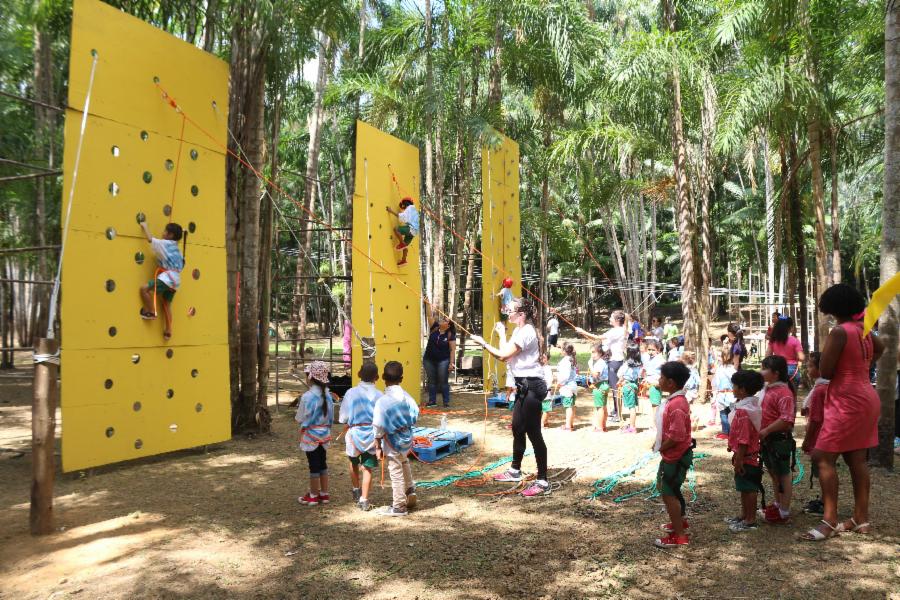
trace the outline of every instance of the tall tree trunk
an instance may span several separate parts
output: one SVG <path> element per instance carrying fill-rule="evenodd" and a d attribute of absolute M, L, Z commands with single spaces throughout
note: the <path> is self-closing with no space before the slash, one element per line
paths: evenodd
<path fill-rule="evenodd" d="M 494 121 L 494 126 L 500 126 L 502 122 L 502 64 L 503 20 L 499 15 L 495 15 L 495 22 L 492 58 L 489 71 L 488 100 L 488 105 L 489 111 Z"/>
<path fill-rule="evenodd" d="M 716 91 L 711 77 L 705 72 L 703 84 L 703 102 L 701 106 L 701 142 L 700 201 L 701 249 L 702 255 L 700 285 L 700 300 L 697 307 L 698 317 L 697 334 L 698 360 L 700 365 L 705 365 L 709 351 L 709 320 L 713 308 L 710 290 L 712 275 L 712 243 L 711 238 L 710 199 L 714 184 L 715 155 L 713 147 L 717 124 L 717 102 Z M 705 399 L 708 382 L 708 369 L 700 368 L 700 376 L 699 399 Z"/>
<path fill-rule="evenodd" d="M 229 204 L 233 213 L 230 220 L 231 243 L 237 246 L 236 256 L 229 252 L 240 274 L 237 335 L 230 331 L 230 341 L 236 341 L 239 352 L 236 365 L 232 354 L 232 366 L 238 367 L 238 395 L 232 398 L 232 428 L 236 432 L 252 429 L 266 431 L 270 420 L 267 407 L 259 402 L 257 394 L 257 365 L 259 338 L 259 263 L 261 182 L 253 174 L 245 171 L 234 161 L 229 161 Z M 240 3 L 232 32 L 231 98 L 229 118 L 237 139 L 235 151 L 243 150 L 245 160 L 259 169 L 264 161 L 264 122 L 265 72 L 268 44 L 261 17 L 249 3 Z"/>
<path fill-rule="evenodd" d="M 626 289 L 627 276 L 621 253 L 620 246 L 616 230 L 616 225 L 611 215 L 602 219 L 603 225 L 606 232 L 606 240 L 610 255 L 614 260 L 614 264 L 619 284 L 617 288 L 622 304 L 623 309 L 627 312 L 631 312 L 632 308 Z"/>
<path fill-rule="evenodd" d="M 291 366 L 295 368 L 299 359 L 305 356 L 305 336 L 308 316 L 309 278 L 319 274 L 310 272 L 308 262 L 305 257 L 311 256 L 313 236 L 312 230 L 318 226 L 309 216 L 315 213 L 315 200 L 323 117 L 324 92 L 330 68 L 331 40 L 323 31 L 318 34 L 317 54 L 318 66 L 313 105 L 308 120 L 309 137 L 305 175 L 305 188 L 304 199 L 306 210 L 302 216 L 303 247 L 297 259 L 295 289 L 292 306 L 291 319 L 293 334 L 291 348 Z"/>
<path fill-rule="evenodd" d="M 42 31 L 45 27 L 44 23 L 38 22 L 34 28 L 34 96 L 36 101 L 53 106 L 52 46 L 50 36 Z M 35 147 L 41 157 L 47 156 L 48 169 L 54 169 L 55 159 L 53 140 L 54 113 L 45 106 L 35 104 Z M 35 218 L 34 229 L 36 246 L 43 246 L 47 245 L 46 190 L 48 183 L 47 178 L 40 177 L 36 180 L 35 201 Z M 50 289 L 46 286 L 34 286 L 31 307 L 31 323 L 32 331 L 45 331 L 47 324 L 47 316 Z M 48 262 L 48 253 L 42 251 L 37 254 L 37 279 L 46 280 L 50 278 Z M 38 11 L 40 2 L 35 7 Z"/>
<path fill-rule="evenodd" d="M 885 20 L 885 138 L 883 215 L 883 237 L 881 247 L 880 276 L 882 285 L 896 274 L 900 260 L 900 6 L 889 2 Z M 898 322 L 900 318 L 900 300 L 895 296 L 879 321 L 879 336 L 886 348 L 878 363 L 877 388 L 881 402 L 881 416 L 878 427 L 879 444 L 875 453 L 878 463 L 887 468 L 893 468 L 894 461 L 895 411 L 898 359 Z"/>
<path fill-rule="evenodd" d="M 425 148 L 424 156 L 425 168 L 425 197 L 423 204 L 435 213 L 436 217 L 430 218 L 426 215 L 427 240 L 434 244 L 430 259 L 426 261 L 426 266 L 430 276 L 426 278 L 427 295 L 432 303 L 440 304 L 437 292 L 437 279 L 442 277 L 435 264 L 440 252 L 436 242 L 441 225 L 435 220 L 443 217 L 436 207 L 434 192 L 434 152 L 432 136 L 434 135 L 434 114 L 433 67 L 432 50 L 433 46 L 432 25 L 432 9 L 430 0 L 424 0 L 424 29 L 425 81 L 423 122 L 424 120 Z"/>
<path fill-rule="evenodd" d="M 542 179 L 541 186 L 541 198 L 540 203 L 541 213 L 545 218 L 549 213 L 550 196 L 549 179 L 550 175 L 549 156 L 552 140 L 549 119 L 545 114 L 544 119 L 543 149 L 544 153 L 541 174 Z M 548 282 L 549 270 L 549 236 L 548 227 L 541 227 L 540 245 L 540 286 L 539 294 L 544 303 L 551 304 Z M 543 331 L 543 324 L 546 319 L 546 305 L 540 304 L 538 314 L 538 331 Z"/>
<path fill-rule="evenodd" d="M 672 89 L 672 109 L 671 122 L 673 141 L 673 160 L 676 185 L 676 209 L 678 229 L 680 264 L 680 278 L 682 289 L 682 306 L 687 347 L 695 350 L 699 349 L 696 328 L 697 292 L 695 284 L 695 267 L 694 242 L 696 235 L 695 213 L 691 198 L 687 176 L 687 151 L 683 123 L 680 72 L 676 58 L 673 65 L 670 81 Z M 674 0 L 664 0 L 664 10 L 667 28 L 673 34 L 676 29 Z"/>
<path fill-rule="evenodd" d="M 789 204 L 791 208 L 791 214 L 792 230 L 794 234 L 796 267 L 797 275 L 797 287 L 799 299 L 799 322 L 801 330 L 801 343 L 804 350 L 809 350 L 809 335 L 807 301 L 807 282 L 806 259 L 805 238 L 802 231 L 802 202 L 799 190 L 799 183 L 797 175 L 800 164 L 797 154 L 796 137 L 792 132 L 788 139 L 788 151 L 791 167 L 789 174 Z"/>
<path fill-rule="evenodd" d="M 279 160 L 280 122 L 283 97 L 280 90 L 275 96 L 272 118 L 272 125 L 269 179 L 274 184 L 269 186 L 263 200 L 260 230 L 259 275 L 259 332 L 257 385 L 258 389 L 258 405 L 267 406 L 270 365 L 269 347 L 270 343 L 269 324 L 271 315 L 273 227 L 275 192 L 274 185 L 278 181 Z"/>
<path fill-rule="evenodd" d="M 206 11 L 203 38 L 203 50 L 210 53 L 214 50 L 216 39 L 216 19 L 218 11 L 219 0 L 208 0 L 206 6 Z"/>
<path fill-rule="evenodd" d="M 841 282 L 842 278 L 841 269 L 839 213 L 838 186 L 838 167 L 837 144 L 838 128 L 832 128 L 830 138 L 831 182 L 831 204 L 830 208 L 831 220 L 832 254 L 832 266 L 831 264 L 832 283 L 836 284 Z"/>
<path fill-rule="evenodd" d="M 767 261 L 767 272 L 768 286 L 767 301 L 771 304 L 775 304 L 776 288 L 776 214 L 774 180 L 769 159 L 768 133 L 763 129 L 760 136 L 761 142 L 760 146 L 764 171 L 764 178 L 766 221 Z"/>
<path fill-rule="evenodd" d="M 782 134 L 780 139 L 779 150 L 781 165 L 781 221 L 783 233 L 783 242 L 782 246 L 784 255 L 782 269 L 782 275 L 786 292 L 782 291 L 787 297 L 785 301 L 789 314 L 794 314 L 796 309 L 797 280 L 796 271 L 796 263 L 794 259 L 794 229 L 791 215 L 790 184 L 792 166 L 789 162 L 787 147 L 787 134 Z"/>
<path fill-rule="evenodd" d="M 809 153 L 812 181 L 812 193 L 815 216 L 815 238 L 816 282 L 819 290 L 823 291 L 829 287 L 829 278 L 827 268 L 828 257 L 825 238 L 824 181 L 821 165 L 821 152 L 822 144 L 821 121 L 818 113 L 814 112 L 808 123 Z M 817 350 L 827 335 L 829 330 L 827 317 L 823 313 L 818 312 L 816 335 L 814 346 Z"/>

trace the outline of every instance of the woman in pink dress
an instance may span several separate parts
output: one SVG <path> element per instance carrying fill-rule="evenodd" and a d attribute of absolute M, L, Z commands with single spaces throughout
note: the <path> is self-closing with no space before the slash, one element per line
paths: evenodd
<path fill-rule="evenodd" d="M 826 338 L 820 360 L 821 376 L 830 380 L 824 408 L 824 421 L 811 458 L 817 463 L 824 507 L 824 517 L 820 524 L 805 535 L 804 540 L 821 541 L 839 532 L 869 533 L 868 515 L 870 487 L 870 478 L 867 462 L 867 450 L 878 444 L 877 423 L 880 412 L 879 398 L 869 380 L 870 364 L 880 356 L 884 348 L 882 342 L 870 334 L 863 336 L 862 314 L 865 308 L 865 300 L 857 290 L 845 284 L 837 284 L 825 291 L 819 301 L 819 311 L 834 317 L 837 323 Z M 838 456 L 842 456 L 850 471 L 854 496 L 853 517 L 839 524 L 837 511 L 838 483 L 836 464 Z"/>
<path fill-rule="evenodd" d="M 805 361 L 805 354 L 801 343 L 794 335 L 794 320 L 788 316 L 779 316 L 777 321 L 770 329 L 769 342 L 767 350 L 767 356 L 773 355 L 785 358 L 788 366 L 788 378 L 793 385 L 796 397 L 796 390 L 800 383 L 800 376 L 799 365 Z"/>

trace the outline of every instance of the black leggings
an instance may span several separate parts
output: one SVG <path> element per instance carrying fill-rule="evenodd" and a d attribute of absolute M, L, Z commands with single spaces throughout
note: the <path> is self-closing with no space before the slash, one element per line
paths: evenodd
<path fill-rule="evenodd" d="M 320 445 L 312 451 L 308 451 L 305 453 L 307 458 L 311 477 L 315 478 L 323 475 L 327 475 L 326 452 L 324 446 Z"/>
<path fill-rule="evenodd" d="M 537 480 L 547 480 L 547 448 L 543 438 L 541 428 L 542 402 L 548 393 L 545 381 L 541 378 L 532 378 L 516 378 L 516 400 L 513 410 L 512 422 L 513 442 L 513 460 L 511 465 L 512 469 L 520 470 L 526 447 L 526 436 L 530 440 L 534 453 L 538 471 Z"/>
<path fill-rule="evenodd" d="M 609 385 L 613 401 L 611 414 L 615 415 L 619 414 L 619 408 L 621 400 L 618 393 L 618 371 L 624 361 L 610 361 L 608 365 Z"/>

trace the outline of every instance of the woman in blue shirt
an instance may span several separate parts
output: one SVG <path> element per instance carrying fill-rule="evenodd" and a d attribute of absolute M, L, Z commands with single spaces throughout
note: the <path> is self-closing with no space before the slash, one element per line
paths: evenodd
<path fill-rule="evenodd" d="M 435 406 L 438 390 L 443 397 L 443 404 L 446 408 L 450 404 L 449 371 L 455 367 L 452 360 L 455 353 L 456 343 L 456 332 L 455 325 L 446 318 L 442 317 L 432 324 L 424 355 L 423 362 L 427 377 L 428 399 L 428 406 Z"/>

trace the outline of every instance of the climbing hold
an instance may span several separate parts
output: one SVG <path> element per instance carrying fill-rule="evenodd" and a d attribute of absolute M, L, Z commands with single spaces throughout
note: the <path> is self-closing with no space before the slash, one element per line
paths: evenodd
<path fill-rule="evenodd" d="M 142 406 L 141 402 L 137 401 L 133 403 L 133 410 L 136 412 L 140 411 L 142 407 Z"/>
<path fill-rule="evenodd" d="M 149 137 L 149 135 L 147 131 L 141 131 L 140 136 L 141 140 L 143 141 L 147 141 Z"/>
<path fill-rule="evenodd" d="M 143 264 L 145 258 L 143 252 L 139 251 L 135 253 L 134 258 L 135 258 L 135 262 L 139 265 Z"/>
<path fill-rule="evenodd" d="M 174 162 L 170 159 L 166 159 L 164 164 L 167 171 L 172 171 L 174 168 Z"/>
<path fill-rule="evenodd" d="M 113 240 L 116 236 L 116 231 L 113 227 L 108 227 L 106 230 L 105 234 L 107 239 L 109 240 Z"/>
<path fill-rule="evenodd" d="M 199 193 L 199 189 L 197 185 L 192 185 L 190 189 L 191 194 L 196 197 Z"/>
<path fill-rule="evenodd" d="M 143 443 L 141 439 L 137 439 L 134 444 L 135 449 L 141 449 L 143 445 Z"/>
<path fill-rule="evenodd" d="M 113 427 L 108 427 L 105 433 L 107 438 L 111 438 L 114 435 L 115 431 Z"/>
<path fill-rule="evenodd" d="M 113 182 L 111 182 L 108 187 L 110 194 L 114 197 L 118 195 L 119 191 L 119 187 L 117 183 Z"/>
<path fill-rule="evenodd" d="M 142 176 L 143 181 L 148 184 L 151 183 L 152 179 L 152 175 L 149 171 L 145 171 Z"/>
<path fill-rule="evenodd" d="M 174 356 L 174 352 L 171 348 L 166 350 L 166 356 L 169 360 L 170 359 Z"/>
<path fill-rule="evenodd" d="M 190 153 L 190 157 L 191 159 L 196 161 L 198 159 L 199 155 L 198 151 L 195 149 L 191 149 Z"/>
<path fill-rule="evenodd" d="M 142 223 L 146 221 L 146 217 L 144 213 L 142 212 L 138 212 L 136 216 L 136 220 L 138 224 Z"/>
<path fill-rule="evenodd" d="M 114 337 L 117 333 L 117 331 L 116 327 L 112 326 L 108 328 L 108 333 L 110 337 Z"/>
<path fill-rule="evenodd" d="M 171 205 L 166 204 L 163 208 L 163 212 L 165 216 L 170 216 L 172 212 L 172 208 Z"/>
<path fill-rule="evenodd" d="M 106 379 L 104 383 L 105 390 L 106 389 L 111 389 L 113 386 L 113 380 L 111 379 Z"/>

